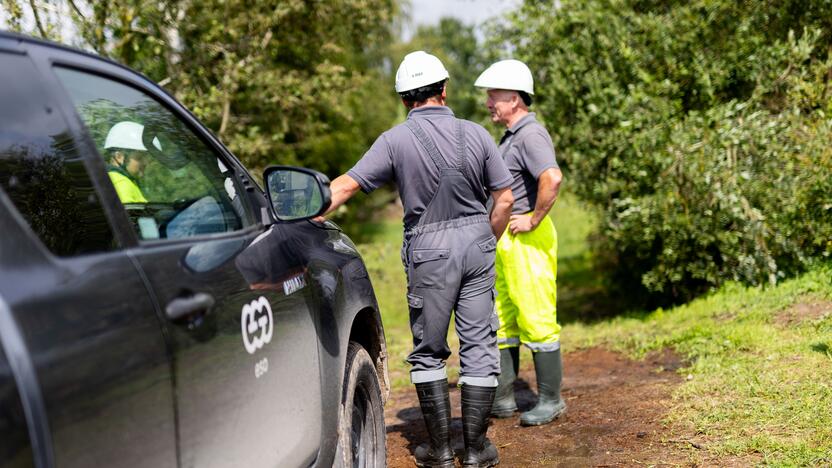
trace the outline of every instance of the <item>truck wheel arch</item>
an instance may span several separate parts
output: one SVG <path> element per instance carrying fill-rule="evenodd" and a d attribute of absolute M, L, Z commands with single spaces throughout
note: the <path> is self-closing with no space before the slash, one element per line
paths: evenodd
<path fill-rule="evenodd" d="M 360 344 L 367 351 L 374 363 L 379 380 L 383 402 L 385 404 L 390 392 L 390 385 L 388 371 L 388 358 L 382 322 L 378 311 L 369 307 L 361 310 L 355 315 L 350 332 L 349 341 L 354 341 Z"/>

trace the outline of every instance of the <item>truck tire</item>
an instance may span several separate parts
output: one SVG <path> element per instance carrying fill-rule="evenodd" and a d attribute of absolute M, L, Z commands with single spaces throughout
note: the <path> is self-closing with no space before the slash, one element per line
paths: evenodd
<path fill-rule="evenodd" d="M 372 468 L 386 466 L 386 435 L 380 387 L 375 367 L 368 353 L 360 344 L 351 341 L 348 346 L 339 423 L 339 442 L 334 467 Z"/>

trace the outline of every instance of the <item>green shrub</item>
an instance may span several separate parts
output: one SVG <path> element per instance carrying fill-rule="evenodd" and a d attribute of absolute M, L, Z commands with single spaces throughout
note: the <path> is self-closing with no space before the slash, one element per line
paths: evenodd
<path fill-rule="evenodd" d="M 814 258 L 832 256 L 832 161 L 828 147 L 832 130 L 827 117 L 832 111 L 828 80 L 832 66 L 826 45 L 832 35 L 832 6 L 825 2 L 748 2 L 699 0 L 687 2 L 566 0 L 558 2 L 527 1 L 502 27 L 499 38 L 513 45 L 512 55 L 527 62 L 536 74 L 536 109 L 551 131 L 567 174 L 568 189 L 601 208 L 603 215 L 593 247 L 611 286 L 627 292 L 650 292 L 660 301 L 687 299 L 729 279 L 753 284 L 772 283 L 805 267 Z"/>

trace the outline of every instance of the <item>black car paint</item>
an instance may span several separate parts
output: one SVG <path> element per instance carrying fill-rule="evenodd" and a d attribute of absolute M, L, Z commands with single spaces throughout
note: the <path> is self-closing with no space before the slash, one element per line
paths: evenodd
<path fill-rule="evenodd" d="M 24 409 L 18 388 L 22 388 L 26 394 L 39 395 L 39 389 L 35 384 L 34 367 L 29 359 L 18 330 L 12 318 L 10 309 L 0 297 L 0 352 L 0 432 L 3 436 L 3 442 L 0 446 L 0 463 L 5 467 L 13 467 L 32 466 L 35 462 L 34 455 L 41 457 L 37 461 L 38 466 L 48 465 L 50 461 L 45 458 L 49 454 L 36 448 L 48 445 L 44 443 L 45 432 L 31 425 L 27 425 L 27 419 L 34 420 L 45 418 L 42 407 L 36 408 L 31 407 L 33 397 L 26 400 L 27 405 Z M 6 358 L 9 354 L 11 359 Z"/>
<path fill-rule="evenodd" d="M 0 188 L 0 297 L 20 333 L 20 349 L 33 367 L 27 375 L 0 361 L 0 408 L 13 408 L 0 414 L 0 422 L 13 421 L 11 428 L 4 427 L 0 464 L 24 463 L 28 449 L 36 466 L 67 466 L 116 463 L 120 466 L 188 466 L 198 459 L 200 435 L 233 414 L 220 414 L 206 421 L 201 416 L 226 409 L 200 399 L 194 377 L 181 375 L 196 366 L 180 356 L 201 349 L 203 361 L 212 359 L 210 344 L 224 338 L 230 342 L 240 339 L 240 308 L 253 298 L 266 293 L 276 306 L 288 298 L 290 311 L 274 311 L 310 320 L 314 327 L 318 369 L 309 371 L 320 387 L 320 441 L 300 465 L 332 466 L 335 451 L 345 355 L 349 340 L 359 341 L 375 360 L 383 389 L 387 389 L 385 340 L 376 302 L 363 261 L 350 242 L 334 225 L 305 221 L 265 225 L 257 223 L 241 232 L 176 241 L 139 243 L 109 182 L 102 162 L 73 107 L 50 68 L 54 65 L 68 66 L 121 81 L 152 95 L 175 113 L 234 169 L 251 219 L 267 219 L 267 201 L 244 167 L 184 108 L 150 80 L 118 64 L 68 48 L 0 32 L 0 51 L 28 55 L 39 71 L 46 91 L 67 123 L 71 137 L 84 157 L 84 164 L 96 187 L 119 245 L 115 251 L 68 258 L 56 257 L 46 250 Z M 216 307 L 175 324 L 165 318 L 165 304 L 176 297 L 204 291 L 213 281 L 224 286 L 208 288 L 218 301 Z M 253 362 L 237 341 L 236 350 L 224 349 L 229 373 L 214 384 L 231 395 L 246 377 L 255 382 Z M 265 276 L 256 284 L 238 268 L 251 253 L 256 238 L 283 256 L 260 267 Z M 282 280 L 302 274 L 307 287 L 288 295 L 282 290 Z M 242 449 L 234 461 L 240 466 L 251 466 L 262 460 Z M 26 412 L 27 428 L 20 427 L 20 408 L 42 408 Z M 201 262 L 197 250 L 211 251 L 212 262 Z M 235 400 L 227 410 L 234 413 L 246 403 Z M 280 382 L 274 382 L 274 398 L 281 398 Z M 4 348 L 11 343 L 0 333 Z"/>

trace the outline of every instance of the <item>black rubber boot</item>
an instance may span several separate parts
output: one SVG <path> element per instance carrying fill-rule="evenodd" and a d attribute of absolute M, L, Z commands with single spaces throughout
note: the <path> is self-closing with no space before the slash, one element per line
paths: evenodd
<path fill-rule="evenodd" d="M 520 421 L 522 426 L 533 426 L 546 424 L 552 421 L 565 412 L 566 406 L 560 395 L 562 376 L 562 363 L 560 349 L 550 352 L 537 352 L 533 353 L 538 389 L 538 403 L 532 410 L 521 414 Z"/>
<path fill-rule="evenodd" d="M 415 384 L 422 412 L 430 439 L 429 444 L 417 447 L 414 452 L 417 467 L 444 468 L 454 468 L 454 456 L 450 436 L 451 411 L 447 378 L 437 381 Z"/>
<path fill-rule="evenodd" d="M 463 467 L 470 468 L 486 468 L 496 466 L 499 462 L 497 448 L 487 439 L 486 434 L 492 404 L 494 399 L 495 387 L 485 387 L 463 384 L 461 391 L 463 426 L 463 434 L 465 449 L 461 462 Z"/>
<path fill-rule="evenodd" d="M 517 370 L 519 366 L 519 347 L 508 348 L 500 349 L 500 361 L 501 373 L 498 379 L 494 402 L 492 406 L 491 415 L 497 418 L 506 418 L 511 417 L 518 408 L 516 402 L 514 394 L 514 383 L 517 377 Z"/>

